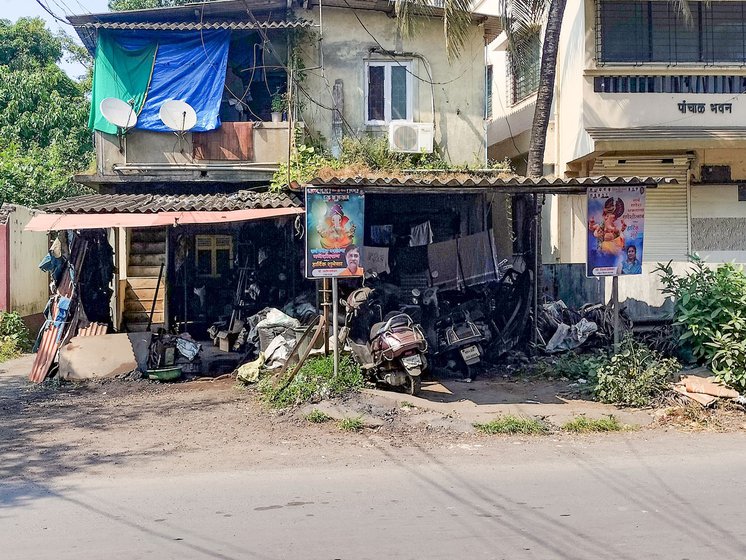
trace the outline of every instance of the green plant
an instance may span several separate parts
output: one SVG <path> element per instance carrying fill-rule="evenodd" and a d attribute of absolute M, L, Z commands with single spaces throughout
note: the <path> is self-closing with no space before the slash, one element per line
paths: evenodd
<path fill-rule="evenodd" d="M 531 435 L 547 433 L 550 428 L 543 422 L 534 418 L 522 417 L 511 415 L 505 415 L 486 423 L 477 423 L 473 424 L 478 431 L 488 435 L 499 434 L 524 434 Z"/>
<path fill-rule="evenodd" d="M 30 350 L 32 343 L 29 336 L 29 332 L 21 317 L 15 312 L 0 312 L 0 363 L 17 357 L 22 353 Z"/>
<path fill-rule="evenodd" d="M 612 415 L 607 417 L 596 419 L 591 419 L 584 416 L 578 416 L 567 422 L 561 426 L 561 430 L 576 433 L 605 432 L 620 431 L 626 428 Z"/>
<path fill-rule="evenodd" d="M 288 103 L 287 94 L 276 91 L 271 97 L 271 112 L 282 112 L 286 110 Z"/>
<path fill-rule="evenodd" d="M 746 389 L 746 275 L 741 267 L 728 263 L 711 268 L 696 255 L 692 257 L 693 266 L 687 275 L 678 275 L 673 272 L 670 261 L 667 265 L 658 265 L 657 270 L 664 286 L 663 293 L 675 297 L 674 317 L 676 326 L 681 328 L 679 342 L 688 346 L 698 360 L 707 364 L 721 381 L 740 390 Z"/>
<path fill-rule="evenodd" d="M 324 412 L 318 409 L 314 409 L 306 416 L 306 420 L 312 423 L 324 423 L 332 419 L 330 416 Z"/>
<path fill-rule="evenodd" d="M 356 432 L 361 431 L 364 427 L 363 418 L 359 416 L 355 417 L 344 418 L 339 421 L 338 426 L 340 430 L 350 432 Z"/>
<path fill-rule="evenodd" d="M 319 357 L 308 360 L 288 384 L 283 380 L 277 380 L 272 375 L 265 376 L 256 384 L 262 399 L 273 407 L 280 408 L 297 405 L 314 400 L 319 400 L 340 395 L 363 386 L 364 381 L 360 371 L 349 356 L 343 356 L 340 360 L 338 376 L 333 375 L 333 355 L 323 357 Z"/>
<path fill-rule="evenodd" d="M 596 383 L 597 373 L 598 369 L 608 360 L 608 356 L 603 351 L 599 351 L 589 354 L 584 354 L 566 353 L 559 357 L 554 366 L 553 375 L 574 380 L 579 379 L 585 379 L 591 384 Z"/>
<path fill-rule="evenodd" d="M 598 369 L 597 374 L 596 396 L 601 402 L 626 406 L 644 407 L 649 405 L 668 388 L 673 374 L 681 368 L 677 360 L 663 357 L 643 344 L 635 341 L 631 334 L 627 334 L 622 341 L 618 352 L 610 357 L 605 364 Z"/>

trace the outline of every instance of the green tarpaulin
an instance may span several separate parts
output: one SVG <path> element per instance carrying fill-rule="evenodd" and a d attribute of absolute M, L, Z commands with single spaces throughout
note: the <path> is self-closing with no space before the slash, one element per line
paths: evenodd
<path fill-rule="evenodd" d="M 100 112 L 100 104 L 103 99 L 113 97 L 128 102 L 133 101 L 135 110 L 138 114 L 144 103 L 153 71 L 158 44 L 148 40 L 115 41 L 109 33 L 101 30 L 99 33 L 95 59 L 91 111 L 89 119 L 89 128 L 112 134 L 117 134 L 117 128 L 106 120 Z"/>

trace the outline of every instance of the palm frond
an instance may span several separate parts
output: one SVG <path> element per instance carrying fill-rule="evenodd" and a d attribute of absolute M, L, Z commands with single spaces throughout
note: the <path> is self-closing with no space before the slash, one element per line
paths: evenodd
<path fill-rule="evenodd" d="M 471 10 L 472 0 L 442 0 L 444 35 L 448 57 L 451 61 L 458 57 L 468 37 L 472 23 L 471 18 Z M 416 15 L 427 15 L 433 13 L 434 2 L 430 0 L 393 0 L 398 27 L 404 36 L 412 36 L 415 31 L 415 25 L 417 21 Z"/>
<path fill-rule="evenodd" d="M 684 22 L 688 26 L 692 26 L 693 20 L 690 3 L 691 0 L 669 0 L 673 5 L 678 16 L 680 16 Z"/>
<path fill-rule="evenodd" d="M 540 53 L 542 28 L 546 19 L 550 2 L 549 0 L 500 0 L 500 10 L 503 28 L 507 37 L 508 53 L 512 64 L 518 68 L 524 69 L 536 61 L 537 53 Z"/>

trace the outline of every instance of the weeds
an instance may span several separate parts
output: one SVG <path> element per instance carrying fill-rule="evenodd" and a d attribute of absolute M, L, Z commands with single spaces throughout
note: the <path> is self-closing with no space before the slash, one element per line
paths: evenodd
<path fill-rule="evenodd" d="M 607 417 L 595 419 L 591 419 L 584 416 L 578 416 L 562 425 L 561 428 L 564 431 L 575 433 L 608 432 L 621 431 L 626 428 L 612 415 Z"/>
<path fill-rule="evenodd" d="M 356 432 L 360 431 L 365 427 L 361 416 L 357 416 L 359 417 L 343 418 L 338 422 L 338 426 L 340 430 L 348 432 Z"/>
<path fill-rule="evenodd" d="M 598 370 L 598 383 L 595 390 L 596 397 L 602 402 L 616 405 L 640 407 L 648 406 L 668 389 L 673 374 L 680 369 L 680 365 L 675 359 L 665 358 L 645 345 L 635 341 L 631 334 L 627 334 L 621 342 L 619 352 L 611 356 Z"/>
<path fill-rule="evenodd" d="M 17 357 L 31 349 L 31 342 L 29 332 L 22 319 L 16 312 L 0 312 L 0 363 Z"/>
<path fill-rule="evenodd" d="M 329 415 L 322 411 L 318 409 L 314 409 L 306 416 L 306 420 L 312 423 L 323 423 L 327 422 L 332 419 Z"/>
<path fill-rule="evenodd" d="M 340 360 L 338 377 L 333 376 L 333 356 L 312 358 L 306 362 L 290 383 L 286 385 L 286 378 L 278 380 L 273 375 L 267 375 L 260 380 L 257 386 L 262 399 L 272 407 L 281 408 L 297 405 L 307 402 L 341 395 L 345 393 L 362 387 L 364 382 L 361 372 L 349 356 L 343 356 Z"/>
<path fill-rule="evenodd" d="M 543 434 L 549 432 L 549 427 L 543 422 L 534 418 L 521 417 L 510 415 L 506 415 L 497 418 L 487 423 L 475 423 L 474 426 L 479 432 L 490 435 L 497 434 L 519 434 L 530 435 Z"/>

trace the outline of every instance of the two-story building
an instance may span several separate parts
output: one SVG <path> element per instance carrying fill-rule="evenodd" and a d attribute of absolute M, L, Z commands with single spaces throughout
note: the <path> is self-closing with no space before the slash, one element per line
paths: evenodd
<path fill-rule="evenodd" d="M 303 230 L 297 217 L 304 212 L 302 193 L 268 191 L 270 180 L 280 164 L 290 162 L 293 141 L 306 134 L 323 139 L 334 152 L 341 136 L 388 136 L 392 122 L 407 125 L 396 135 L 396 142 L 434 148 L 450 163 L 482 164 L 486 157 L 485 90 L 485 46 L 498 34 L 499 18 L 474 14 L 460 57 L 450 62 L 444 49 L 442 9 L 435 7 L 419 15 L 414 36 L 404 37 L 397 29 L 393 4 L 385 0 L 357 1 L 226 0 L 166 8 L 74 16 L 69 19 L 95 61 L 90 124 L 95 138 L 96 170 L 75 179 L 93 188 L 97 193 L 49 205 L 32 227 L 42 230 L 108 228 L 115 251 L 116 269 L 113 322 L 116 329 L 137 330 L 147 328 L 153 308 L 152 324 L 169 326 L 214 320 L 242 298 L 236 279 L 257 276 L 260 268 L 271 269 L 264 281 L 275 296 L 267 302 L 278 305 L 302 289 Z M 488 201 L 463 211 L 448 197 L 430 194 L 421 204 L 392 206 L 400 220 L 421 221 L 428 213 L 461 231 L 461 224 L 474 224 L 473 214 L 480 214 L 479 228 L 486 228 Z M 170 101 L 185 102 L 193 110 L 178 108 L 169 114 Z M 401 209 L 417 214 L 402 218 Z"/>
<path fill-rule="evenodd" d="M 672 260 L 682 269 L 693 252 L 711 262 L 746 261 L 746 163 L 746 69 L 746 1 L 689 2 L 691 21 L 678 14 L 675 4 L 664 0 L 568 0 L 562 28 L 552 111 L 544 167 L 559 177 L 618 176 L 664 176 L 678 179 L 678 185 L 666 184 L 648 192 L 643 276 L 621 280 L 620 295 L 638 318 L 655 318 L 663 301 L 653 270 L 657 263 Z M 538 83 L 538 54 L 535 65 L 512 68 L 504 36 L 490 46 L 493 86 L 488 155 L 493 159 L 512 158 L 519 170 L 525 161 Z M 547 196 L 544 212 L 543 258 L 548 267 L 573 265 L 578 275 L 584 275 L 586 232 L 586 203 L 582 196 Z"/>

